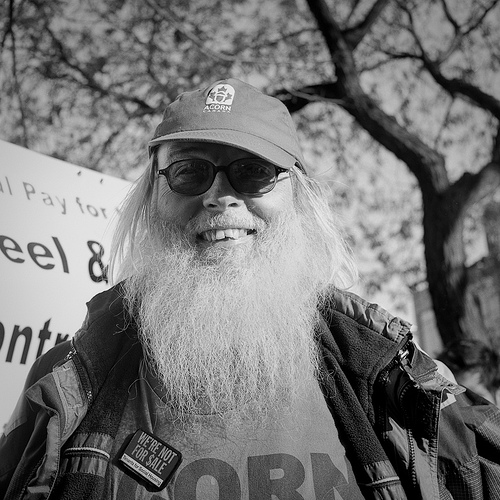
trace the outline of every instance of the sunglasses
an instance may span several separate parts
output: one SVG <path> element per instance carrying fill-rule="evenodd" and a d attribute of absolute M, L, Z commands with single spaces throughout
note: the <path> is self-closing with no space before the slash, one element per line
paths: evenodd
<path fill-rule="evenodd" d="M 171 190 L 182 195 L 193 196 L 200 195 L 208 191 L 212 185 L 218 172 L 221 171 L 225 173 L 232 188 L 237 192 L 244 195 L 256 196 L 268 193 L 275 187 L 279 174 L 290 171 L 259 158 L 247 158 L 235 160 L 226 166 L 217 166 L 208 160 L 195 158 L 176 161 L 163 169 L 158 170 L 158 174 L 165 177 Z"/>

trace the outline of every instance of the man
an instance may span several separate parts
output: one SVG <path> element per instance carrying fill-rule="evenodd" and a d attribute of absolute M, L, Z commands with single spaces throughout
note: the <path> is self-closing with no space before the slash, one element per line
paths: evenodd
<path fill-rule="evenodd" d="M 0 443 L 0 490 L 7 498 L 136 499 L 378 499 L 493 498 L 500 493 L 499 415 L 496 407 L 464 398 L 462 389 L 437 374 L 435 363 L 414 347 L 407 323 L 343 290 L 357 278 L 353 262 L 320 186 L 308 175 L 291 118 L 283 104 L 238 80 L 228 79 L 178 97 L 167 109 L 149 145 L 150 165 L 126 201 L 116 233 L 112 266 L 119 276 L 119 284 L 90 300 L 88 318 L 71 343 L 59 345 L 37 360 L 28 378 L 26 389 Z"/>

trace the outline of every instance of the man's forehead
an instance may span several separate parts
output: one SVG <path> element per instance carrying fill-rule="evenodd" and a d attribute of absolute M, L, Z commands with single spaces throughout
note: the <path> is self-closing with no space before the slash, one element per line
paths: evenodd
<path fill-rule="evenodd" d="M 158 152 L 158 157 L 161 162 L 167 160 L 177 159 L 190 156 L 203 157 L 215 154 L 219 154 L 251 157 L 255 155 L 233 146 L 205 141 L 169 141 L 160 145 Z"/>

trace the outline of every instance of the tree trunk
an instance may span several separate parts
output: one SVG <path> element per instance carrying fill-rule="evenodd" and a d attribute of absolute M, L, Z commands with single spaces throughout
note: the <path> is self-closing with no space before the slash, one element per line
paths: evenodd
<path fill-rule="evenodd" d="M 433 200 L 423 197 L 423 217 L 425 258 L 427 270 L 427 280 L 437 325 L 443 344 L 445 344 L 455 338 L 462 338 L 467 336 L 467 332 L 462 329 L 466 285 L 465 252 L 462 235 L 463 228 L 462 219 L 456 220 L 449 203 L 442 197 Z"/>

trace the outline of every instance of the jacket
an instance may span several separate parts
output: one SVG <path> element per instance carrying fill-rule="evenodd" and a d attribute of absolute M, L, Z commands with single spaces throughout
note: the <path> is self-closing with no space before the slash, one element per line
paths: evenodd
<path fill-rule="evenodd" d="M 500 498 L 500 412 L 494 405 L 440 376 L 435 363 L 413 344 L 408 323 L 350 293 L 335 290 L 321 308 L 316 337 L 321 360 L 318 379 L 361 490 L 367 499 L 469 499 Z M 134 321 L 124 311 L 120 284 L 94 297 L 89 303 L 87 319 L 72 340 L 58 345 L 36 360 L 29 374 L 24 391 L 0 441 L 0 496 L 6 500 L 59 498 L 94 500 L 106 498 L 106 471 L 130 384 L 136 378 L 142 353 Z"/>

